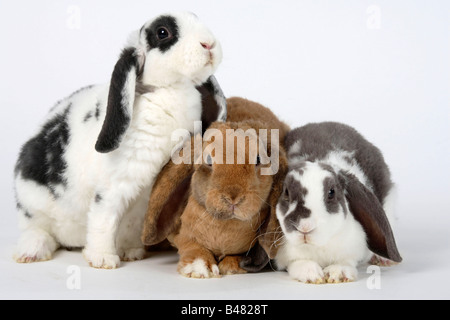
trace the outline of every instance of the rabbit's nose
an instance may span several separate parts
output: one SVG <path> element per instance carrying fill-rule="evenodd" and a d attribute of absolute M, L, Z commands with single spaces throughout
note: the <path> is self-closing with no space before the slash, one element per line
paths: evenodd
<path fill-rule="evenodd" d="M 225 203 L 231 208 L 229 209 L 234 211 L 234 208 L 244 201 L 244 197 L 242 194 L 242 190 L 238 187 L 230 187 L 227 191 L 227 192 L 223 197 Z"/>
<path fill-rule="evenodd" d="M 228 197 L 224 197 L 224 200 L 226 204 L 227 205 L 229 210 L 234 214 L 236 209 L 239 205 L 240 204 L 244 201 L 244 197 L 236 197 L 232 198 Z"/>
<path fill-rule="evenodd" d="M 214 42 L 210 43 L 206 42 L 200 42 L 201 45 L 204 49 L 209 50 L 213 49 L 215 45 L 215 43 Z"/>
<path fill-rule="evenodd" d="M 310 233 L 314 230 L 314 228 L 312 229 L 298 229 L 298 231 L 304 235 L 306 235 Z"/>
<path fill-rule="evenodd" d="M 309 219 L 302 219 L 298 228 L 297 229 L 298 231 L 304 235 L 311 233 L 316 227 L 315 223 Z"/>
<path fill-rule="evenodd" d="M 223 198 L 227 204 L 234 207 L 238 205 L 243 201 L 243 197 L 237 196 L 226 196 Z"/>

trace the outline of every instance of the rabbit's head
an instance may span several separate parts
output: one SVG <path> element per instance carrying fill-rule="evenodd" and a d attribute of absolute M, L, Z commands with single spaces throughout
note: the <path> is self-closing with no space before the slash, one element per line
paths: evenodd
<path fill-rule="evenodd" d="M 324 246 L 332 242 L 336 235 L 348 231 L 345 227 L 357 220 L 364 230 L 362 237 L 367 237 L 368 246 L 374 252 L 384 257 L 397 262 L 401 261 L 390 225 L 382 205 L 370 188 L 366 187 L 355 175 L 342 171 L 337 171 L 331 166 L 325 163 L 305 161 L 297 163 L 290 170 L 286 177 L 282 194 L 277 205 L 277 216 L 287 241 L 294 245 L 309 244 L 317 246 Z"/>
<path fill-rule="evenodd" d="M 161 87 L 182 88 L 179 90 L 194 86 L 201 92 L 203 101 L 209 102 L 211 96 L 217 106 L 213 106 L 212 115 L 202 115 L 202 119 L 225 120 L 226 116 L 226 107 L 222 92 L 214 78 L 213 74 L 222 60 L 222 50 L 219 42 L 209 30 L 194 14 L 187 12 L 178 12 L 158 16 L 144 24 L 139 30 L 132 33 L 116 64 L 111 77 L 106 118 L 96 145 L 96 151 L 104 153 L 112 151 L 119 147 L 121 141 L 130 124 L 136 92 L 142 93 L 156 91 Z"/>
<path fill-rule="evenodd" d="M 267 204 L 267 200 L 275 177 L 279 168 L 278 161 L 274 155 L 279 156 L 279 147 L 270 143 L 271 139 L 259 135 L 256 124 L 248 123 L 244 125 L 239 123 L 214 123 L 207 132 L 206 140 L 212 139 L 204 144 L 201 163 L 195 165 L 195 172 L 192 178 L 192 194 L 200 205 L 204 206 L 208 213 L 219 219 L 238 219 L 244 221 L 250 220 L 262 210 Z"/>
<path fill-rule="evenodd" d="M 220 43 L 211 32 L 194 14 L 187 12 L 177 12 L 159 16 L 148 22 L 135 34 L 130 37 L 130 45 L 134 47 L 139 63 L 142 84 L 155 86 L 168 85 L 182 81 L 192 81 L 198 85 L 204 83 L 216 70 L 222 59 L 222 51 Z"/>

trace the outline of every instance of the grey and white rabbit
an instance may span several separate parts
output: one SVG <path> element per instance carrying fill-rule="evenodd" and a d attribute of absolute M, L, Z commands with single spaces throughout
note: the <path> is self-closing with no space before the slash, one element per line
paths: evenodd
<path fill-rule="evenodd" d="M 288 153 L 289 171 L 285 179 L 284 190 L 277 205 L 277 217 L 280 223 L 284 237 L 276 257 L 276 264 L 279 269 L 286 269 L 291 277 L 301 282 L 314 283 L 331 283 L 353 281 L 357 278 L 357 267 L 360 262 L 367 262 L 374 253 L 381 259 L 398 262 L 402 260 L 398 251 L 390 224 L 393 216 L 393 198 L 394 186 L 391 180 L 390 172 L 379 149 L 369 142 L 353 128 L 343 124 L 331 122 L 309 124 L 291 131 L 286 138 L 286 148 Z"/>
<path fill-rule="evenodd" d="M 160 170 L 169 160 L 174 147 L 180 141 L 172 142 L 171 135 L 177 128 L 193 133 L 195 121 L 203 120 L 204 129 L 213 121 L 226 119 L 226 101 L 213 75 L 222 58 L 221 46 L 209 29 L 192 13 L 178 12 L 158 16 L 144 24 L 141 29 L 132 33 L 113 70 L 111 80 L 108 84 L 85 87 L 59 102 L 50 112 L 37 134 L 23 145 L 15 170 L 15 188 L 20 227 L 22 231 L 14 256 L 17 262 L 30 262 L 48 260 L 58 247 L 84 247 L 83 254 L 90 265 L 99 268 L 117 268 L 121 260 L 133 260 L 142 259 L 145 251 L 140 239 L 142 223 L 145 214 L 151 187 Z"/>

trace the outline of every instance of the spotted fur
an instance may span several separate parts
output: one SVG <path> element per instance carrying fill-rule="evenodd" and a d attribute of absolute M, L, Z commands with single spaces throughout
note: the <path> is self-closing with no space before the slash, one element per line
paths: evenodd
<path fill-rule="evenodd" d="M 372 252 L 397 262 L 401 261 L 390 225 L 392 214 L 388 199 L 393 189 L 389 171 L 380 151 L 352 128 L 343 124 L 328 122 L 324 123 L 312 124 L 292 130 L 286 139 L 290 169 L 285 180 L 284 192 L 277 205 L 277 215 L 285 237 L 284 245 L 279 249 L 276 259 L 279 269 L 287 269 L 290 275 L 296 280 L 315 283 L 352 281 L 356 279 L 358 263 L 369 260 Z"/>

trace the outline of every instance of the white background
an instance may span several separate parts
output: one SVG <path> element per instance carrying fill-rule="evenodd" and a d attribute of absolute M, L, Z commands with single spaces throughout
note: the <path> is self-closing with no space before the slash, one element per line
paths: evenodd
<path fill-rule="evenodd" d="M 0 298 L 65 298 L 240 299 L 291 299 L 330 298 L 385 299 L 450 298 L 450 248 L 449 101 L 450 78 L 449 25 L 450 1 L 339 0 L 317 1 L 291 0 L 163 1 L 145 0 L 111 1 L 1 0 L 0 5 L 0 58 L 1 161 Z M 18 235 L 13 188 L 13 168 L 20 147 L 31 135 L 54 103 L 82 86 L 108 81 L 116 60 L 129 33 L 157 15 L 172 10 L 186 10 L 196 13 L 223 43 L 224 59 L 216 75 L 227 96 L 241 96 L 263 103 L 293 127 L 315 121 L 334 120 L 352 125 L 383 151 L 399 189 L 397 239 L 404 262 L 398 266 L 381 269 L 381 290 L 369 290 L 367 283 L 371 275 L 366 273 L 366 266 L 361 266 L 359 281 L 350 284 L 317 286 L 301 284 L 290 280 L 286 272 L 270 272 L 208 280 L 185 279 L 176 273 L 177 254 L 158 254 L 139 262 L 125 263 L 120 269 L 109 271 L 89 269 L 80 252 L 58 251 L 52 261 L 26 265 L 15 264 L 10 256 Z M 67 286 L 69 265 L 79 266 L 81 290 L 70 290 Z"/>

